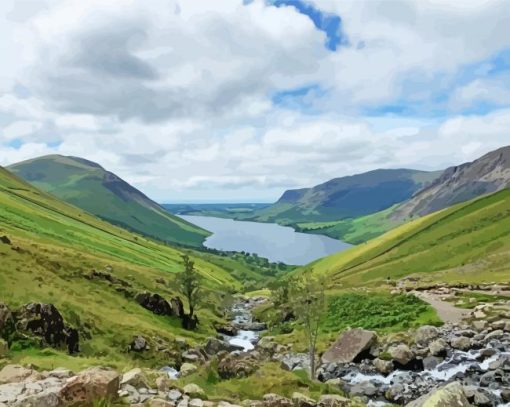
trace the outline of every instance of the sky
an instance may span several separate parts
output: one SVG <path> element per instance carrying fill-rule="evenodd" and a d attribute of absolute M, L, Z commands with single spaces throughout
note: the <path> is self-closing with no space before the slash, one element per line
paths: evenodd
<path fill-rule="evenodd" d="M 380 168 L 409 168 L 435 170 L 473 160 L 487 152 L 510 143 L 510 8 L 507 0 L 215 0 L 1 0 L 0 11 L 0 166 L 51 153 L 78 156 L 95 161 L 160 202 L 272 202 L 286 189 L 310 186 L 338 177 Z"/>

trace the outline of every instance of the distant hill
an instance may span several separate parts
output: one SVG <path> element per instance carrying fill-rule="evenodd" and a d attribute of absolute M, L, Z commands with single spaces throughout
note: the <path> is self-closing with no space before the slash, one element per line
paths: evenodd
<path fill-rule="evenodd" d="M 196 247 L 201 246 L 204 240 L 210 233 L 177 217 L 172 215 L 158 204 L 114 174 L 106 170 L 98 164 L 81 158 L 57 155 L 50 155 L 25 161 L 9 166 L 9 170 L 39 188 L 50 193 L 107 221 L 123 227 L 163 241 Z"/>
<path fill-rule="evenodd" d="M 458 203 L 463 202 L 482 195 L 492 193 L 510 187 L 510 145 L 491 152 L 474 161 L 446 169 L 440 177 L 420 191 L 407 202 L 402 205 L 392 214 L 392 218 L 399 219 L 422 216 Z"/>
<path fill-rule="evenodd" d="M 274 204 L 264 209 L 256 211 L 252 219 L 262 221 L 274 221 L 285 224 L 295 224 L 303 222 L 318 222 L 337 221 L 341 219 L 355 218 L 378 212 L 389 208 L 410 198 L 419 190 L 430 183 L 439 176 L 441 172 L 430 172 L 407 169 L 379 169 L 365 173 L 333 179 L 322 184 L 312 187 L 285 191 L 279 200 Z"/>
<path fill-rule="evenodd" d="M 510 278 L 510 188 L 496 193 L 469 201 L 425 216 L 405 224 L 379 237 L 344 252 L 321 259 L 309 265 L 314 273 L 325 276 L 330 285 L 338 287 L 369 286 L 379 286 L 389 279 L 397 280 L 410 275 L 414 275 L 424 282 L 458 283 L 505 282 Z"/>

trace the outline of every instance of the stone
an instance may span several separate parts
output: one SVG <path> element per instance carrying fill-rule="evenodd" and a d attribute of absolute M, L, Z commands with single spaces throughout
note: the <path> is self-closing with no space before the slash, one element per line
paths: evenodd
<path fill-rule="evenodd" d="M 238 378 L 246 377 L 254 373 L 259 367 L 259 363 L 252 355 L 244 353 L 240 354 L 231 353 L 222 358 L 218 363 L 218 372 L 219 376 L 223 379 Z"/>
<path fill-rule="evenodd" d="M 445 356 L 448 348 L 447 342 L 444 339 L 440 338 L 435 340 L 429 344 L 429 349 L 430 355 L 435 356 Z"/>
<path fill-rule="evenodd" d="M 160 376 L 155 379 L 156 388 L 157 388 L 159 392 L 166 393 L 169 391 L 170 385 L 170 381 L 168 377 L 166 376 Z"/>
<path fill-rule="evenodd" d="M 183 389 L 184 394 L 185 394 L 192 398 L 198 398 L 205 397 L 205 393 L 203 389 L 197 385 L 193 383 L 189 384 L 187 384 Z"/>
<path fill-rule="evenodd" d="M 0 385 L 0 403 L 12 404 L 18 397 L 22 395 L 25 389 L 25 385 L 21 383 L 8 383 L 6 384 Z"/>
<path fill-rule="evenodd" d="M 471 346 L 471 339 L 463 336 L 459 336 L 461 337 L 456 337 L 451 340 L 451 346 L 456 349 L 463 350 L 468 350 Z"/>
<path fill-rule="evenodd" d="M 140 368 L 135 368 L 123 374 L 122 377 L 120 384 L 123 385 L 128 384 L 136 388 L 137 387 L 147 387 L 147 379 L 144 374 Z"/>
<path fill-rule="evenodd" d="M 386 374 L 392 372 L 394 367 L 392 362 L 390 361 L 384 360 L 377 358 L 373 361 L 374 366 L 379 373 Z"/>
<path fill-rule="evenodd" d="M 215 355 L 220 352 L 223 351 L 231 352 L 237 350 L 243 350 L 243 347 L 232 345 L 224 341 L 210 337 L 207 341 L 204 347 L 204 351 L 209 355 Z"/>
<path fill-rule="evenodd" d="M 295 353 L 285 353 L 280 359 L 281 364 L 281 368 L 288 371 L 292 371 L 297 368 L 304 369 L 309 371 L 310 367 L 309 355 L 302 353 L 297 354 Z"/>
<path fill-rule="evenodd" d="M 155 399 L 151 399 L 148 404 L 149 407 L 175 407 L 175 403 L 171 402 L 172 401 L 167 401 L 160 398 L 153 398 Z"/>
<path fill-rule="evenodd" d="M 386 391 L 385 394 L 385 398 L 390 401 L 396 403 L 400 401 L 404 394 L 405 389 L 403 385 L 399 383 L 391 385 Z"/>
<path fill-rule="evenodd" d="M 189 363 L 185 362 L 187 363 L 183 363 L 180 368 L 180 373 L 182 377 L 188 376 L 196 372 L 197 370 L 198 369 L 196 365 Z"/>
<path fill-rule="evenodd" d="M 18 407 L 58 407 L 62 406 L 62 401 L 58 393 L 58 389 L 53 388 L 51 389 L 47 389 L 35 394 L 26 395 L 26 396 L 19 398 L 15 404 Z"/>
<path fill-rule="evenodd" d="M 486 335 L 484 339 L 486 342 L 490 341 L 494 339 L 498 339 L 504 335 L 504 334 L 503 330 L 494 330 Z"/>
<path fill-rule="evenodd" d="M 377 394 L 378 390 L 376 386 L 370 381 L 365 381 L 363 382 L 354 384 L 351 388 L 350 391 L 350 395 L 353 396 L 363 396 L 372 397 Z"/>
<path fill-rule="evenodd" d="M 322 395 L 319 400 L 319 401 L 317 405 L 319 407 L 348 407 L 351 403 L 351 401 L 347 398 L 337 395 Z"/>
<path fill-rule="evenodd" d="M 173 311 L 174 315 L 180 318 L 183 318 L 185 314 L 184 310 L 184 306 L 182 300 L 177 296 L 170 299 L 170 303 L 172 308 L 172 313 Z"/>
<path fill-rule="evenodd" d="M 303 394 L 298 392 L 294 392 L 291 398 L 294 405 L 294 407 L 315 407 L 317 403 L 316 402 L 316 401 L 307 396 Z"/>
<path fill-rule="evenodd" d="M 238 329 L 232 325 L 228 324 L 229 325 L 216 325 L 215 328 L 218 333 L 228 336 L 233 336 L 237 335 L 238 331 Z"/>
<path fill-rule="evenodd" d="M 152 312 L 158 315 L 163 315 L 170 316 L 174 315 L 171 304 L 160 295 L 156 293 L 143 292 L 136 295 L 135 299 L 139 305 Z"/>
<path fill-rule="evenodd" d="M 464 393 L 462 385 L 457 382 L 452 382 L 443 387 L 436 389 L 425 395 L 407 404 L 407 407 L 469 407 L 471 406 Z"/>
<path fill-rule="evenodd" d="M 369 350 L 372 345 L 374 345 L 377 339 L 375 332 L 366 330 L 359 328 L 351 329 L 341 334 L 334 344 L 322 355 L 322 363 L 349 363 L 357 360 L 362 357 L 364 352 Z"/>
<path fill-rule="evenodd" d="M 510 402 L 510 388 L 503 388 L 505 389 L 501 389 L 501 396 L 504 402 Z"/>
<path fill-rule="evenodd" d="M 168 392 L 167 397 L 168 399 L 172 401 L 176 401 L 182 398 L 182 393 L 177 389 L 172 389 Z"/>
<path fill-rule="evenodd" d="M 427 325 L 426 325 L 417 329 L 417 330 L 415 334 L 415 341 L 418 345 L 425 346 L 432 340 L 438 337 L 439 335 L 439 331 L 436 327 Z"/>
<path fill-rule="evenodd" d="M 423 365 L 425 370 L 432 370 L 436 368 L 439 364 L 443 362 L 444 359 L 440 357 L 434 356 L 428 356 L 423 359 Z"/>
<path fill-rule="evenodd" d="M 138 335 L 133 338 L 133 339 L 130 345 L 130 350 L 137 352 L 142 352 L 149 349 L 149 347 L 146 340 L 143 336 L 139 335 Z"/>
<path fill-rule="evenodd" d="M 475 310 L 472 314 L 475 319 L 481 319 L 486 318 L 487 315 L 482 311 L 480 310 L 476 311 Z"/>
<path fill-rule="evenodd" d="M 268 394 L 263 395 L 263 403 L 265 407 L 292 407 L 293 403 L 288 399 L 282 396 L 272 393 Z"/>
<path fill-rule="evenodd" d="M 18 332 L 39 337 L 45 345 L 56 348 L 66 347 L 70 354 L 75 353 L 79 351 L 79 335 L 77 330 L 65 324 L 63 317 L 53 304 L 35 303 L 29 303 L 22 307 L 13 314 L 15 321 L 15 327 Z"/>
<path fill-rule="evenodd" d="M 49 377 L 60 379 L 66 379 L 71 377 L 75 374 L 70 370 L 65 368 L 60 367 L 48 372 L 47 372 L 46 376 Z"/>
<path fill-rule="evenodd" d="M 202 407 L 204 406 L 204 402 L 201 399 L 195 398 L 193 399 L 192 399 L 188 402 L 188 406 L 191 407 Z"/>
<path fill-rule="evenodd" d="M 392 359 L 401 365 L 406 365 L 414 359 L 414 354 L 406 344 L 400 344 L 389 348 L 388 353 L 391 355 Z"/>
<path fill-rule="evenodd" d="M 0 336 L 6 336 L 13 332 L 15 328 L 14 325 L 14 320 L 13 315 L 11 311 L 7 305 L 3 303 L 0 303 Z"/>
<path fill-rule="evenodd" d="M 19 365 L 5 365 L 0 372 L 0 384 L 9 383 L 18 383 L 27 380 L 30 376 L 33 380 L 34 381 L 41 377 L 38 373 L 31 369 L 29 369 Z"/>
<path fill-rule="evenodd" d="M 100 398 L 114 400 L 117 398 L 120 381 L 120 377 L 118 373 L 111 369 L 98 367 L 88 369 L 69 379 L 60 392 L 61 397 L 66 406 L 76 406 L 81 404 L 92 403 L 92 401 Z"/>
<path fill-rule="evenodd" d="M 476 320 L 478 321 L 473 321 L 472 324 L 473 328 L 477 331 L 480 332 L 486 329 L 488 324 L 486 320 Z"/>

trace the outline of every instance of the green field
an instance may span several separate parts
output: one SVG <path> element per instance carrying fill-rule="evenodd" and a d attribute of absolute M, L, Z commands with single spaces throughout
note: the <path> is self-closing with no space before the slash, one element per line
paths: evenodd
<path fill-rule="evenodd" d="M 97 164 L 78 158 L 53 155 L 22 162 L 10 166 L 9 170 L 38 188 L 50 193 L 67 202 L 72 204 L 109 222 L 130 230 L 168 242 L 189 246 L 200 247 L 205 239 L 210 233 L 182 219 L 171 214 L 159 205 L 115 175 L 105 170 Z"/>
<path fill-rule="evenodd" d="M 405 224 L 377 238 L 346 251 L 317 261 L 310 265 L 316 273 L 327 276 L 331 286 L 343 287 L 380 285 L 412 274 L 417 276 L 424 282 L 482 282 L 507 281 L 510 275 L 510 190 L 503 191 L 454 206 Z"/>
<path fill-rule="evenodd" d="M 114 226 L 35 188 L 13 176 L 4 169 L 0 169 L 0 235 L 7 235 L 13 245 L 0 244 L 0 283 L 2 301 L 13 307 L 30 302 L 52 303 L 62 312 L 67 321 L 79 328 L 82 338 L 82 351 L 79 357 L 72 357 L 54 350 L 23 349 L 23 344 L 14 344 L 11 356 L 14 361 L 48 367 L 58 364 L 75 368 L 92 364 L 123 366 L 134 364 L 167 364 L 172 362 L 167 355 L 149 353 L 141 361 L 126 353 L 127 346 L 134 335 L 139 334 L 152 338 L 159 338 L 171 348 L 175 337 L 182 336 L 191 342 L 200 341 L 214 333 L 212 322 L 221 320 L 222 302 L 225 294 L 242 290 L 242 284 L 220 265 L 225 259 L 220 258 L 215 262 L 209 262 L 203 254 L 188 250 L 203 278 L 203 306 L 198 312 L 201 323 L 198 332 L 183 331 L 177 319 L 154 315 L 117 290 L 117 286 L 106 281 L 87 278 L 92 270 L 109 270 L 114 277 L 127 283 L 131 292 L 149 290 L 170 298 L 178 294 L 174 276 L 182 270 L 181 257 L 182 251 Z"/>

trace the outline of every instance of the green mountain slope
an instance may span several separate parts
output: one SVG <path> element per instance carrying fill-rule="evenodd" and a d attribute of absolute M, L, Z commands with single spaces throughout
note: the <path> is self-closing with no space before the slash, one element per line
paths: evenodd
<path fill-rule="evenodd" d="M 107 171 L 97 164 L 80 158 L 55 155 L 36 158 L 12 165 L 8 169 L 35 186 L 91 213 L 96 215 L 109 222 L 160 240 L 190 246 L 200 246 L 209 233 L 202 229 L 170 214 L 163 208 L 114 174 Z"/>
<path fill-rule="evenodd" d="M 333 179 L 322 184 L 309 188 L 286 191 L 274 205 L 256 212 L 254 219 L 261 221 L 276 221 L 280 223 L 291 224 L 306 222 L 314 222 L 337 221 L 342 219 L 358 217 L 381 211 L 408 199 L 417 191 L 435 179 L 440 174 L 436 172 L 429 172 L 405 169 L 380 169 L 361 174 Z"/>
<path fill-rule="evenodd" d="M 343 287 L 383 284 L 388 279 L 395 280 L 412 274 L 418 276 L 424 281 L 486 282 L 507 280 L 510 276 L 510 190 L 506 189 L 491 195 L 480 198 L 437 212 L 403 225 L 375 239 L 344 252 L 316 261 L 310 265 L 316 273 L 327 276 L 332 286 Z"/>
<path fill-rule="evenodd" d="M 38 350 L 26 344 L 11 345 L 11 359 L 24 363 L 36 363 L 40 366 L 61 365 L 78 367 L 93 364 L 129 365 L 131 359 L 138 356 L 125 352 L 134 335 L 140 334 L 152 340 L 157 337 L 170 351 L 175 345 L 175 336 L 182 336 L 192 342 L 214 333 L 212 322 L 221 318 L 215 309 L 226 292 L 240 290 L 241 284 L 222 268 L 204 259 L 204 254 L 188 250 L 203 278 L 204 289 L 202 296 L 204 307 L 198 311 L 201 323 L 197 332 L 192 333 L 182 330 L 178 318 L 158 316 L 143 308 L 133 298 L 133 294 L 148 290 L 169 298 L 179 295 L 174 275 L 182 270 L 181 259 L 182 251 L 114 226 L 24 182 L 0 167 L 0 236 L 7 236 L 11 243 L 0 243 L 0 299 L 13 308 L 31 302 L 52 303 L 61 311 L 67 321 L 80 330 L 82 352 L 80 357 L 71 357 L 54 350 Z M 137 363 L 166 364 L 171 363 L 171 354 L 150 353 Z M 107 274 L 93 276 L 93 270 Z"/>

